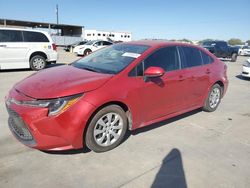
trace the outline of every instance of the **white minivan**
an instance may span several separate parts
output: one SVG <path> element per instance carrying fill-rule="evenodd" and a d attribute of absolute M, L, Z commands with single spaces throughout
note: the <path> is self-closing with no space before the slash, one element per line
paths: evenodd
<path fill-rule="evenodd" d="M 57 59 L 57 55 L 56 46 L 53 42 L 50 36 L 47 32 L 34 30 L 30 29 L 5 28 L 0 28 L 0 70 L 9 69 L 30 68 L 34 70 L 40 70 L 46 67 L 46 63 L 56 63 Z"/>

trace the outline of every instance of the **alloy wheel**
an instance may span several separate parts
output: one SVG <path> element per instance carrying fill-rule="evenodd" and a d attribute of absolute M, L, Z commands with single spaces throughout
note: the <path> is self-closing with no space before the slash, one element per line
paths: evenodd
<path fill-rule="evenodd" d="M 209 100 L 209 104 L 211 108 L 216 108 L 216 107 L 219 103 L 220 99 L 221 95 L 220 97 L 221 94 L 220 89 L 216 87 L 215 87 L 210 94 Z"/>
<path fill-rule="evenodd" d="M 122 118 L 119 114 L 115 113 L 107 113 L 100 118 L 95 125 L 94 130 L 94 138 L 96 142 L 99 146 L 109 146 L 113 144 L 120 138 L 123 128 L 123 123 L 124 123 Z"/>

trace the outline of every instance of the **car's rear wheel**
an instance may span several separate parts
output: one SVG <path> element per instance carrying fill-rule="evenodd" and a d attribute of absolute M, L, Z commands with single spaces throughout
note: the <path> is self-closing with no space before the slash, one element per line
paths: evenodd
<path fill-rule="evenodd" d="M 120 106 L 116 105 L 111 105 L 101 109 L 101 110 L 97 112 L 90 122 L 88 127 L 87 130 L 85 140 L 86 146 L 90 149 L 96 152 L 103 152 L 108 151 L 118 146 L 122 141 L 124 137 L 127 130 L 128 122 L 127 117 L 124 111 Z"/>
<path fill-rule="evenodd" d="M 38 71 L 44 69 L 46 66 L 46 61 L 44 57 L 39 55 L 37 55 L 33 56 L 30 60 L 30 66 L 32 70 Z"/>
<path fill-rule="evenodd" d="M 221 100 L 222 94 L 222 89 L 220 85 L 219 84 L 215 84 L 211 89 L 207 98 L 205 104 L 203 108 L 204 111 L 211 112 L 215 111 L 219 105 Z"/>
<path fill-rule="evenodd" d="M 231 61 L 234 62 L 236 62 L 237 58 L 237 54 L 235 53 L 233 53 L 231 57 Z"/>
<path fill-rule="evenodd" d="M 89 49 L 86 49 L 84 52 L 84 54 L 85 56 L 90 54 L 91 53 L 93 52 Z"/>

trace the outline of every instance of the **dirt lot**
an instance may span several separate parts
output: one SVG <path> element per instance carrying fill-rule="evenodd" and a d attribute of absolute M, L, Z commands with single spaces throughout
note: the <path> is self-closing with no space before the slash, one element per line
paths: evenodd
<path fill-rule="evenodd" d="M 12 136 L 8 128 L 7 122 L 8 116 L 5 108 L 4 97 L 13 84 L 32 73 L 30 70 L 8 71 L 0 72 L 0 187 L 6 188 L 21 187 L 40 187 L 44 188 L 59 187 L 100 187 L 104 188 L 121 187 L 199 187 L 250 187 L 250 80 L 243 79 L 239 76 L 245 57 L 239 57 L 237 63 L 227 62 L 228 68 L 228 75 L 230 83 L 227 93 L 217 111 L 213 113 L 208 113 L 197 110 L 180 116 L 176 118 L 158 123 L 146 128 L 135 131 L 117 148 L 107 153 L 96 153 L 79 150 L 75 151 L 47 153 L 25 147 Z M 77 59 L 73 54 L 65 53 L 60 50 L 60 56 L 59 63 L 68 63 Z"/>

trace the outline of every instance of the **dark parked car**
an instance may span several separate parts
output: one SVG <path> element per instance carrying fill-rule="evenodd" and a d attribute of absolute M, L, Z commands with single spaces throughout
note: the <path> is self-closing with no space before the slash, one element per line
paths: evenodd
<path fill-rule="evenodd" d="M 103 152 L 113 149 L 121 143 L 127 131 L 137 129 L 184 113 L 199 108 L 211 112 L 216 110 L 226 92 L 228 84 L 227 75 L 227 66 L 207 50 L 197 46 L 179 43 L 144 41 L 137 41 L 112 45 L 92 53 L 85 57 L 71 64 L 48 69 L 37 73 L 17 83 L 11 90 L 6 98 L 6 106 L 9 113 L 9 127 L 15 137 L 27 146 L 43 150 L 61 150 L 81 148 L 85 146 L 96 152 Z"/>
<path fill-rule="evenodd" d="M 87 41 L 80 41 L 76 42 L 72 44 L 65 46 L 64 49 L 66 51 L 70 51 L 72 49 L 73 51 L 74 47 L 75 47 L 79 45 L 85 45 L 83 44 L 87 43 Z"/>
<path fill-rule="evenodd" d="M 239 49 L 237 47 L 233 47 L 229 46 L 227 42 L 223 41 L 205 41 L 207 42 L 203 42 L 202 46 L 207 49 L 217 57 L 220 58 L 227 58 L 231 59 L 232 62 L 235 62 L 237 60 L 238 52 Z"/>

